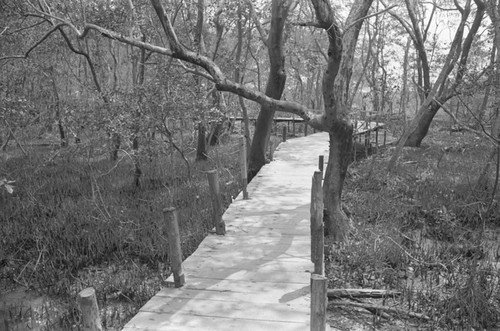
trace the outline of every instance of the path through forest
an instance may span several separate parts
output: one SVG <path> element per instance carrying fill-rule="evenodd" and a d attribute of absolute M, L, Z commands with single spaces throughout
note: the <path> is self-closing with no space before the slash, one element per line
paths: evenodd
<path fill-rule="evenodd" d="M 318 155 L 325 155 L 326 161 L 328 150 L 328 133 L 319 133 L 303 138 L 293 139 L 279 145 L 274 156 L 275 160 L 264 167 L 248 186 L 250 200 L 243 200 L 241 193 L 226 211 L 223 217 L 226 223 L 227 232 L 226 236 L 209 235 L 183 264 L 186 275 L 186 285 L 180 289 L 166 288 L 153 297 L 125 327 L 125 331 L 146 330 L 309 330 L 310 310 L 310 273 L 313 268 L 310 258 L 310 195 L 312 176 L 318 165 Z"/>

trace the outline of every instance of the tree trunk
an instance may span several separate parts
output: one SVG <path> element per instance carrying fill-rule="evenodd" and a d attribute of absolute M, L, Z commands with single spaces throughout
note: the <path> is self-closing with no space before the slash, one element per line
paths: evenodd
<path fill-rule="evenodd" d="M 403 66 L 402 87 L 400 102 L 400 109 L 399 113 L 403 113 L 404 118 L 404 122 L 406 125 L 407 112 L 406 107 L 407 109 L 408 91 L 408 78 L 409 56 L 409 52 L 411 44 L 411 38 L 408 38 L 407 41 L 405 49 Z"/>
<path fill-rule="evenodd" d="M 248 181 L 250 182 L 260 169 L 264 165 L 266 161 L 265 157 L 268 144 L 273 123 L 273 119 L 275 111 L 271 108 L 262 106 L 256 121 L 254 136 L 252 140 L 251 149 L 249 155 Z M 267 96 L 272 96 L 266 93 Z"/>
<path fill-rule="evenodd" d="M 207 160 L 206 138 L 206 129 L 204 125 L 200 122 L 198 125 L 198 131 L 197 148 L 196 161 Z"/>
<path fill-rule="evenodd" d="M 121 138 L 119 134 L 115 132 L 111 133 L 111 144 L 112 148 L 110 153 L 110 157 L 111 161 L 117 161 L 118 157 L 118 153 L 121 145 Z"/>
<path fill-rule="evenodd" d="M 345 241 L 351 225 L 350 220 L 343 210 L 342 205 L 342 196 L 343 186 L 351 158 L 351 152 L 353 140 L 353 127 L 349 120 L 349 114 L 351 110 L 349 106 L 349 89 L 356 46 L 363 19 L 367 14 L 373 0 L 363 0 L 354 2 L 346 22 L 347 30 L 342 33 L 336 20 L 334 11 L 329 2 L 318 0 L 314 0 L 313 4 L 317 19 L 322 28 L 328 33 L 329 39 L 327 66 L 323 79 L 323 96 L 325 107 L 325 127 L 328 131 L 330 140 L 329 159 L 325 174 L 323 192 L 325 213 L 324 218 L 326 233 L 336 241 Z"/>
<path fill-rule="evenodd" d="M 237 31 L 238 35 L 236 53 L 235 57 L 236 59 L 236 66 L 234 74 L 235 81 L 240 84 L 243 83 L 243 76 L 241 72 L 242 65 L 241 60 L 243 44 L 243 21 L 242 5 L 241 1 L 238 5 L 237 16 L 238 14 L 237 27 Z M 251 149 L 250 122 L 249 124 L 248 110 L 245 104 L 243 96 L 238 96 L 238 99 L 240 106 L 242 114 L 244 129 L 244 134 L 246 142 L 247 160 L 249 159 L 249 153 Z M 250 40 L 247 49 L 247 55 L 250 45 Z M 249 30 L 249 36 L 251 35 Z"/>
<path fill-rule="evenodd" d="M 427 96 L 427 99 L 419 110 L 417 116 L 418 122 L 411 122 L 415 125 L 410 126 L 410 133 L 404 143 L 405 146 L 418 147 L 427 134 L 431 123 L 437 112 L 444 103 L 452 97 L 452 95 L 462 82 L 467 65 L 468 57 L 474 38 L 481 24 L 484 14 L 485 8 L 484 3 L 480 0 L 474 0 L 477 6 L 477 10 L 472 24 L 464 41 L 462 42 L 467 19 L 471 10 L 470 0 L 468 1 L 464 9 L 461 10 L 462 17 L 444 64 L 439 75 Z M 448 77 L 457 63 L 459 64 L 453 85 L 449 87 Z M 426 53 L 425 48 L 419 49 L 419 53 Z"/>
<path fill-rule="evenodd" d="M 350 221 L 348 217 L 344 212 L 342 206 L 342 196 L 343 186 L 347 172 L 348 165 L 351 159 L 353 126 L 346 123 L 339 122 L 338 126 L 334 132 L 329 134 L 330 140 L 328 164 L 326 169 L 324 182 L 325 222 L 325 233 L 330 236 L 336 241 L 341 241 L 345 239 L 351 227 Z"/>
<path fill-rule="evenodd" d="M 441 107 L 438 102 L 433 102 L 428 108 L 426 112 L 422 112 L 421 116 L 415 128 L 409 135 L 405 142 L 405 146 L 420 147 L 423 139 L 424 139 L 428 132 L 433 119 Z M 445 100 L 441 103 L 444 104 Z"/>
<path fill-rule="evenodd" d="M 285 86 L 286 76 L 284 59 L 284 50 L 283 46 L 284 42 L 284 28 L 290 7 L 291 1 L 272 0 L 272 15 L 268 41 L 267 41 L 270 64 L 270 69 L 265 94 L 274 99 L 280 100 Z M 272 107 L 266 106 L 262 106 L 257 119 L 254 135 L 249 156 L 248 177 L 249 182 L 255 176 L 266 161 L 265 157 L 270 136 L 275 111 Z"/>

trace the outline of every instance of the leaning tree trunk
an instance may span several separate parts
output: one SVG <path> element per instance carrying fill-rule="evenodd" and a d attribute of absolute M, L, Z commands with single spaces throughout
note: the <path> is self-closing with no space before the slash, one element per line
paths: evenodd
<path fill-rule="evenodd" d="M 423 112 L 420 117 L 418 123 L 415 128 L 408 136 L 405 142 L 405 146 L 414 147 L 420 147 L 422 140 L 426 137 L 432 122 L 439 109 L 441 108 L 440 103 L 436 102 L 432 102 L 428 107 L 427 111 Z M 442 104 L 447 101 L 443 100 Z"/>
<path fill-rule="evenodd" d="M 473 42 L 483 19 L 485 8 L 485 3 L 481 0 L 474 0 L 477 6 L 473 23 L 470 27 L 465 40 L 463 40 L 464 33 L 471 7 L 469 1 L 461 13 L 462 17 L 444 64 L 439 75 L 430 92 L 427 96 L 427 99 L 432 98 L 432 100 L 426 100 L 416 116 L 420 119 L 417 124 L 411 127 L 412 130 L 404 143 L 405 146 L 418 147 L 427 134 L 431 123 L 438 110 L 449 100 L 462 82 L 466 72 L 469 55 Z M 458 67 L 452 87 L 448 87 L 449 76 L 458 62 Z M 419 53 L 425 53 L 425 48 L 419 49 Z"/>
<path fill-rule="evenodd" d="M 280 99 L 284 90 L 286 79 L 286 74 L 284 66 L 285 57 L 284 56 L 284 27 L 292 1 L 288 1 L 272 0 L 272 16 L 269 36 L 267 42 L 270 65 L 270 69 L 265 94 L 275 99 Z M 267 106 L 262 106 L 257 119 L 254 135 L 249 156 L 248 177 L 249 182 L 254 177 L 266 161 L 265 157 L 272 127 L 275 110 L 271 107 Z"/>

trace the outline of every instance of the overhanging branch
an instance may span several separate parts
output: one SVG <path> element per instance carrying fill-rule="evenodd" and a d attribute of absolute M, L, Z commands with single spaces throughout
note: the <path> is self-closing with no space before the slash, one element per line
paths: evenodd
<path fill-rule="evenodd" d="M 65 25 L 64 23 L 60 23 L 55 26 L 50 30 L 38 41 L 27 50 L 24 54 L 20 55 L 14 55 L 2 57 L 1 56 L 0 61 L 4 60 L 13 59 L 24 59 L 28 57 L 31 52 L 45 41 L 49 36 L 60 28 Z"/>
<path fill-rule="evenodd" d="M 84 39 L 91 30 L 99 33 L 104 37 L 113 39 L 126 44 L 150 51 L 150 52 L 165 55 L 195 65 L 204 69 L 206 73 L 198 72 L 188 68 L 190 72 L 204 77 L 214 82 L 218 90 L 223 91 L 230 92 L 269 107 L 273 108 L 278 111 L 281 111 L 297 115 L 304 119 L 311 127 L 325 131 L 326 129 L 324 116 L 320 115 L 316 115 L 316 111 L 295 102 L 274 99 L 259 91 L 251 89 L 243 85 L 228 79 L 217 64 L 209 58 L 198 53 L 188 50 L 181 45 L 176 35 L 172 25 L 164 9 L 159 0 L 151 0 L 163 27 L 164 32 L 169 39 L 169 49 L 151 44 L 90 23 L 84 25 L 82 29 L 79 29 L 69 21 L 52 15 L 32 6 L 40 17 L 58 22 L 43 38 L 30 48 L 23 58 L 27 57 L 31 51 L 39 45 L 55 31 L 60 30 L 65 35 L 61 28 L 66 27 L 70 28 L 76 35 L 78 39 Z M 68 43 L 69 47 L 72 47 L 71 43 Z"/>

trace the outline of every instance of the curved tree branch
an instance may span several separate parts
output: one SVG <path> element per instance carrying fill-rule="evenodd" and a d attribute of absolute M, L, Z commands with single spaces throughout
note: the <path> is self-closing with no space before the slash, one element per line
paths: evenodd
<path fill-rule="evenodd" d="M 92 31 L 98 32 L 104 37 L 113 39 L 126 44 L 147 50 L 153 53 L 161 54 L 193 64 L 202 68 L 206 71 L 205 78 L 209 79 L 215 83 L 218 90 L 222 91 L 231 92 L 263 105 L 275 108 L 276 110 L 294 114 L 304 119 L 310 126 L 320 130 L 326 130 L 324 116 L 318 115 L 319 111 L 304 106 L 299 103 L 281 100 L 277 100 L 267 96 L 263 93 L 249 88 L 235 81 L 228 79 L 217 64 L 209 58 L 184 48 L 179 41 L 172 25 L 160 1 L 161 0 L 150 0 L 162 25 L 164 32 L 168 38 L 170 49 L 154 45 L 116 32 L 90 23 L 85 24 L 81 30 L 68 21 L 37 9 L 36 10 L 39 15 L 46 19 L 50 18 L 56 21 L 60 22 L 51 29 L 44 37 L 44 38 L 31 47 L 30 50 L 41 44 L 51 34 L 55 31 L 60 30 L 68 45 L 72 50 L 81 55 L 84 55 L 71 44 L 67 35 L 62 29 L 64 26 L 70 28 L 76 35 L 78 39 L 84 39 Z"/>

